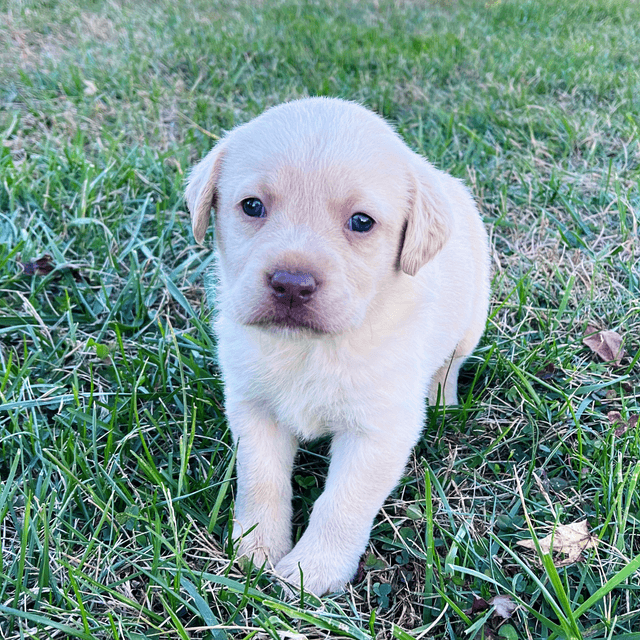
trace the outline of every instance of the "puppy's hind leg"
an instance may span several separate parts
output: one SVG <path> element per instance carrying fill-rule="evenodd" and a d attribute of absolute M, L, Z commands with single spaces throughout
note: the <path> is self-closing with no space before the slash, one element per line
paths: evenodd
<path fill-rule="evenodd" d="M 429 405 L 434 406 L 439 402 L 447 406 L 458 404 L 457 390 L 459 370 L 468 357 L 472 353 L 484 331 L 484 323 L 475 323 L 468 331 L 458 344 L 454 352 L 436 372 L 430 382 L 428 395 Z"/>
<path fill-rule="evenodd" d="M 255 566 L 260 566 L 267 560 L 273 567 L 291 548 L 291 527 L 292 505 L 291 473 L 298 444 L 296 438 L 287 430 L 282 428 L 260 408 L 244 403 L 233 406 L 226 405 L 234 438 L 237 442 L 237 493 L 234 518 L 233 538 L 239 539 L 238 556 L 252 559 Z"/>
<path fill-rule="evenodd" d="M 432 379 L 429 386 L 428 401 L 430 406 L 443 405 L 449 406 L 458 404 L 457 393 L 457 383 L 459 370 L 465 358 L 459 357 L 454 356 L 450 357 L 441 368 L 437 370 Z"/>

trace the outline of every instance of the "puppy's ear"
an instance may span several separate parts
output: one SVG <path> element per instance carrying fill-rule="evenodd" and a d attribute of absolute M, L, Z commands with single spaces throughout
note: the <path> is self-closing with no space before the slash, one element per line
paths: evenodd
<path fill-rule="evenodd" d="M 210 221 L 211 209 L 216 205 L 217 185 L 224 153 L 224 147 L 223 143 L 219 143 L 191 171 L 185 193 L 186 202 L 191 215 L 192 227 L 195 239 L 198 244 L 202 243 Z"/>
<path fill-rule="evenodd" d="M 417 158 L 414 167 L 412 203 L 406 225 L 404 239 L 400 257 L 400 265 L 402 270 L 409 275 L 414 276 L 422 266 L 434 258 L 443 247 L 450 235 L 452 220 L 449 200 L 443 190 L 444 185 L 440 172 L 421 158 Z"/>

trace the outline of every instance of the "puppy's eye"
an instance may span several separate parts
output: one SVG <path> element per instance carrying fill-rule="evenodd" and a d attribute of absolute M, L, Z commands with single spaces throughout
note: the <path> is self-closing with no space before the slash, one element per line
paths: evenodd
<path fill-rule="evenodd" d="M 241 204 L 243 211 L 247 216 L 254 217 L 266 217 L 266 209 L 263 203 L 259 199 L 255 198 L 247 198 L 241 202 Z"/>
<path fill-rule="evenodd" d="M 348 224 L 349 230 L 362 233 L 370 231 L 374 224 L 374 220 L 369 216 L 365 214 L 361 213 L 356 213 L 349 219 Z"/>

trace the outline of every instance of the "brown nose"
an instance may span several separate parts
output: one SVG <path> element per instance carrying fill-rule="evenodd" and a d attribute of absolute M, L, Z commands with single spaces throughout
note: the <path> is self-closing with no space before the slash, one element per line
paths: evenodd
<path fill-rule="evenodd" d="M 308 273 L 293 273 L 283 270 L 277 270 L 273 274 L 267 275 L 267 279 L 275 297 L 278 301 L 290 308 L 302 306 L 310 300 L 318 287 L 318 283 L 312 274 Z"/>

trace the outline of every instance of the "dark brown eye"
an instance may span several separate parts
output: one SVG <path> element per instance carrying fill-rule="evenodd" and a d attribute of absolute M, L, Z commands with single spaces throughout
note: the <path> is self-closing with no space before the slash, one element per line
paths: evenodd
<path fill-rule="evenodd" d="M 247 216 L 254 217 L 266 217 L 266 209 L 263 203 L 259 199 L 255 198 L 247 198 L 241 202 L 241 204 L 243 211 Z"/>
<path fill-rule="evenodd" d="M 349 219 L 348 224 L 350 230 L 357 232 L 362 233 L 370 231 L 373 226 L 375 222 L 371 217 L 365 214 L 361 213 L 356 213 Z"/>

